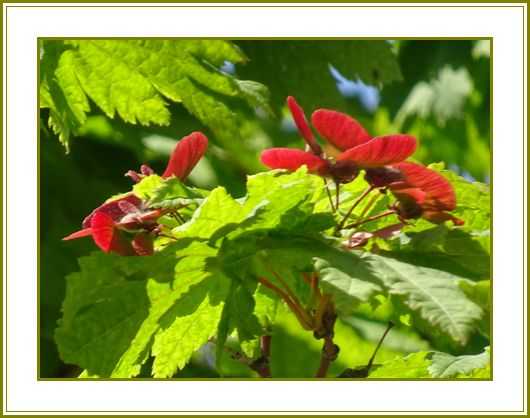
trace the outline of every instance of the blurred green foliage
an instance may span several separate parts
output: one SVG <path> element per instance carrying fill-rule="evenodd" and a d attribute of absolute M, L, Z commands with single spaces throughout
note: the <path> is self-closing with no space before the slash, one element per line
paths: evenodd
<path fill-rule="evenodd" d="M 65 364 L 59 359 L 53 336 L 65 292 L 65 275 L 77 270 L 77 258 L 93 249 L 92 241 L 81 240 L 64 243 L 61 238 L 78 229 L 84 216 L 108 197 L 129 189 L 131 184 L 123 175 L 128 169 L 137 169 L 141 163 L 148 163 L 159 173 L 178 139 L 194 130 L 204 131 L 211 141 L 208 152 L 188 180 L 198 187 L 224 186 L 235 198 L 244 195 L 246 175 L 263 170 L 258 159 L 260 150 L 272 146 L 304 146 L 284 108 L 286 95 L 296 96 L 308 114 L 321 106 L 353 114 L 373 135 L 401 132 L 416 135 L 420 144 L 414 158 L 424 163 L 445 162 L 446 166 L 462 175 L 488 182 L 490 174 L 490 62 L 489 41 L 454 40 L 344 41 L 323 40 L 259 41 L 184 41 L 168 40 L 160 44 L 137 41 L 123 45 L 107 41 L 80 41 L 76 42 L 46 41 L 41 45 L 40 80 L 41 101 L 40 134 L 40 377 L 65 377 L 77 375 L 79 370 Z M 349 367 L 365 363 L 392 313 L 392 301 L 385 300 L 378 306 L 361 305 L 349 322 L 339 323 L 337 330 L 343 351 L 337 365 Z M 319 349 L 318 343 L 293 326 L 293 319 L 285 314 L 276 326 L 273 350 L 282 353 L 271 367 L 288 376 L 300 376 L 307 362 L 315 363 Z M 376 361 L 390 361 L 393 355 L 423 350 L 446 348 L 443 344 L 403 325 L 386 342 Z M 366 108 L 358 95 L 341 94 L 328 68 L 332 64 L 346 79 L 371 85 L 377 89 L 380 100 L 375 110 Z M 217 376 L 208 365 L 210 357 L 207 346 L 177 377 L 196 376 Z M 226 376 L 249 373 L 225 355 L 223 366 Z M 459 241 L 458 237 L 441 230 L 440 243 Z M 129 98 L 129 91 L 140 84 L 145 87 L 141 96 Z M 470 284 L 462 284 L 465 291 L 483 297 Z M 301 353 L 290 349 L 295 341 L 303 341 Z M 114 57 L 110 65 L 101 56 L 105 50 Z M 476 271 L 477 279 L 488 279 L 488 271 Z M 478 353 L 484 342 L 478 341 L 471 351 Z M 134 48 L 142 46 L 141 54 Z"/>

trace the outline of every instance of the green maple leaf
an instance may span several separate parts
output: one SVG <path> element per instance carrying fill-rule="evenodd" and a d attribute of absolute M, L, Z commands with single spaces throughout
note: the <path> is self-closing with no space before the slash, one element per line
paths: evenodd
<path fill-rule="evenodd" d="M 448 336 L 463 346 L 478 327 L 478 322 L 484 315 L 484 311 L 467 297 L 458 284 L 459 277 L 446 272 L 402 262 L 394 259 L 373 254 L 339 251 L 328 251 L 328 253 L 315 256 L 316 268 L 322 275 L 322 287 L 336 298 L 344 315 L 350 314 L 352 309 L 360 302 L 366 301 L 382 291 L 392 295 L 399 302 L 404 313 L 411 313 L 419 322 L 426 322 L 432 332 L 436 331 Z"/>
<path fill-rule="evenodd" d="M 235 150 L 239 138 L 240 108 L 258 106 L 267 107 L 268 90 L 258 83 L 238 80 L 216 69 L 226 60 L 236 63 L 245 63 L 246 57 L 233 43 L 221 40 L 105 40 L 45 41 L 42 45 L 43 55 L 41 65 L 41 107 L 50 109 L 49 124 L 67 148 L 70 138 L 83 125 L 90 110 L 89 99 L 111 119 L 119 115 L 125 122 L 144 125 L 169 125 L 171 115 L 167 107 L 169 101 L 181 103 L 193 115 L 212 130 L 227 149 Z"/>
<path fill-rule="evenodd" d="M 431 358 L 433 363 L 429 366 L 429 371 L 433 377 L 442 378 L 460 377 L 460 378 L 469 376 L 480 377 L 477 376 L 480 368 L 481 375 L 484 374 L 485 369 L 490 367 L 490 359 L 489 346 L 483 353 L 472 355 L 468 355 L 454 356 L 447 353 L 439 352 L 434 352 Z"/>
<path fill-rule="evenodd" d="M 403 357 L 397 357 L 394 359 L 373 367 L 368 377 L 373 378 L 468 378 L 482 379 L 490 377 L 490 360 L 489 347 L 481 354 L 454 356 L 447 353 L 433 351 L 422 351 Z"/>
<path fill-rule="evenodd" d="M 153 377 L 171 377 L 177 371 L 185 366 L 193 353 L 197 350 L 215 334 L 220 320 L 225 300 L 228 294 L 229 279 L 221 274 L 213 274 L 200 283 L 190 288 L 188 292 L 182 296 L 180 302 L 173 305 L 160 320 L 160 328 L 155 336 L 152 351 L 154 357 L 153 372 Z"/>
<path fill-rule="evenodd" d="M 403 357 L 398 357 L 393 360 L 390 360 L 374 367 L 373 367 L 369 373 L 368 378 L 398 378 L 402 379 L 407 378 L 426 378 L 431 377 L 428 368 L 432 362 L 429 360 L 430 352 L 416 352 Z"/>
<path fill-rule="evenodd" d="M 171 376 L 187 362 L 195 350 L 207 341 L 210 335 L 206 326 L 200 329 L 190 327 L 184 332 L 186 323 L 200 324 L 207 321 L 195 321 L 193 315 L 204 315 L 214 322 L 211 329 L 215 330 L 217 326 L 213 312 L 222 308 L 223 300 L 226 296 L 226 279 L 212 265 L 211 261 L 216 253 L 215 249 L 199 242 L 191 243 L 184 241 L 166 248 L 152 257 L 121 257 L 99 253 L 80 259 L 81 272 L 70 275 L 67 279 L 67 293 L 63 306 L 63 317 L 56 332 L 56 339 L 61 357 L 68 363 L 74 363 L 87 370 L 89 374 L 104 377 L 132 377 L 138 374 L 141 366 L 151 354 L 155 355 L 155 376 Z M 181 331 L 175 332 L 176 326 Z"/>

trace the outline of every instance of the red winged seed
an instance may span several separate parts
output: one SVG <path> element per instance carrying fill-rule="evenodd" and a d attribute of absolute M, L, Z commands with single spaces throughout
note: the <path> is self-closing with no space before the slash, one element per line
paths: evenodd
<path fill-rule="evenodd" d="M 105 252 L 114 252 L 121 255 L 132 255 L 133 251 L 131 246 L 125 239 L 117 228 L 115 222 L 110 216 L 103 212 L 97 212 L 93 217 L 91 222 L 92 234 L 95 244 Z"/>
<path fill-rule="evenodd" d="M 199 132 L 194 132 L 179 141 L 171 155 L 167 166 L 162 176 L 164 178 L 174 176 L 184 181 L 195 166 L 205 153 L 208 145 L 208 140 L 206 136 Z"/>
<path fill-rule="evenodd" d="M 138 197 L 131 193 L 129 193 L 122 197 L 105 203 L 95 209 L 84 219 L 82 224 L 83 228 L 89 228 L 91 225 L 91 220 L 95 213 L 101 212 L 105 213 L 110 216 L 113 220 L 118 221 L 126 214 L 120 206 L 124 201 L 129 203 L 134 206 L 140 207 L 141 201 Z"/>
<path fill-rule="evenodd" d="M 352 161 L 361 168 L 372 168 L 379 167 L 403 161 L 414 153 L 416 149 L 416 141 L 414 137 L 407 135 L 390 135 L 388 136 L 376 137 L 369 141 L 345 151 L 336 158 L 340 161 L 345 160 Z"/>
<path fill-rule="evenodd" d="M 261 157 L 261 162 L 270 168 L 275 169 L 285 169 L 293 171 L 306 164 L 309 172 L 324 175 L 327 170 L 327 161 L 310 153 L 298 149 L 282 148 L 271 148 L 262 152 Z"/>
<path fill-rule="evenodd" d="M 403 162 L 393 165 L 402 172 L 404 179 L 388 186 L 399 202 L 397 208 L 400 212 L 400 216 L 404 219 L 422 217 L 433 223 L 440 223 L 450 220 L 456 225 L 463 225 L 464 221 L 448 213 L 456 208 L 456 198 L 454 190 L 451 184 L 441 175 L 435 171 L 421 165 L 409 162 Z"/>
<path fill-rule="evenodd" d="M 304 139 L 314 154 L 320 156 L 322 153 L 322 149 L 316 140 L 309 126 L 304 112 L 300 105 L 296 101 L 291 95 L 287 99 L 287 104 L 289 108 L 296 126 Z"/>
<path fill-rule="evenodd" d="M 371 137 L 358 121 L 346 114 L 332 110 L 320 109 L 313 112 L 311 119 L 313 125 L 322 137 L 342 151 L 358 146 L 371 140 Z"/>

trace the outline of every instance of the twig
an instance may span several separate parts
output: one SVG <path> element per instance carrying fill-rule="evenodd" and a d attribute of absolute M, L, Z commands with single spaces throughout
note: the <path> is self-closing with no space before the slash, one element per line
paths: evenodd
<path fill-rule="evenodd" d="M 325 178 L 323 178 L 324 183 L 325 187 L 328 197 L 330 205 L 332 212 L 335 212 L 336 209 L 335 209 L 332 198 L 331 193 L 329 189 L 328 184 Z"/>
<path fill-rule="evenodd" d="M 179 240 L 178 239 L 170 235 L 168 235 L 162 232 L 161 232 L 157 234 L 159 236 L 174 240 L 175 241 Z"/>
<path fill-rule="evenodd" d="M 379 341 L 373 353 L 366 366 L 363 366 L 352 369 L 353 368 L 349 368 L 345 370 L 340 374 L 336 377 L 343 378 L 364 378 L 368 377 L 377 353 L 383 342 L 383 341 L 390 330 L 394 325 L 394 324 L 391 320 Z"/>
<path fill-rule="evenodd" d="M 370 209 L 380 196 L 380 194 L 378 193 L 374 195 L 371 198 L 362 210 L 359 216 L 361 219 L 366 215 L 369 209 Z"/>
<path fill-rule="evenodd" d="M 327 309 L 322 317 L 322 329 L 316 329 L 314 334 L 316 338 L 320 338 L 320 334 L 324 338 L 324 342 L 321 354 L 319 367 L 314 377 L 320 378 L 325 377 L 332 362 L 337 358 L 339 351 L 339 347 L 333 342 L 334 332 L 334 327 L 337 316 L 334 309 L 333 304 L 328 302 L 326 305 Z"/>
<path fill-rule="evenodd" d="M 316 378 L 322 378 L 326 377 L 327 372 L 331 364 L 338 356 L 339 348 L 333 341 L 332 337 L 325 337 L 319 367 L 315 375 Z"/>
<path fill-rule="evenodd" d="M 311 277 L 311 287 L 316 296 L 320 299 L 322 298 L 322 295 L 318 286 L 318 279 L 319 281 L 318 275 L 317 273 L 313 273 Z"/>
<path fill-rule="evenodd" d="M 336 181 L 335 184 L 335 207 L 338 212 L 339 209 L 340 191 L 340 183 Z"/>
<path fill-rule="evenodd" d="M 396 213 L 396 210 L 392 209 L 386 211 L 373 216 L 369 217 L 357 222 L 355 222 L 344 227 L 346 229 L 355 228 L 361 225 L 375 220 L 386 216 L 391 215 Z"/>
<path fill-rule="evenodd" d="M 312 275 L 310 275 L 307 273 L 302 272 L 301 274 L 303 279 L 307 284 L 311 285 L 312 281 Z"/>
<path fill-rule="evenodd" d="M 183 224 L 186 222 L 184 218 L 182 216 L 178 211 L 179 210 L 175 210 L 173 213 L 178 220 Z"/>
<path fill-rule="evenodd" d="M 367 367 L 367 372 L 369 372 L 372 366 L 375 359 L 376 355 L 389 331 L 393 328 L 394 324 L 391 320 L 387 327 L 379 341 L 366 367 Z"/>
<path fill-rule="evenodd" d="M 374 188 L 374 186 L 369 186 L 354 202 L 348 211 L 344 216 L 341 221 L 336 227 L 335 230 L 338 231 L 342 228 L 349 217 L 353 211 L 358 205 Z"/>
<path fill-rule="evenodd" d="M 269 358 L 271 353 L 271 344 L 272 336 L 270 335 L 265 335 L 261 337 L 260 345 L 261 343 L 261 348 L 263 355 Z"/>
<path fill-rule="evenodd" d="M 268 378 L 272 377 L 270 367 L 271 341 L 271 335 L 265 335 L 260 338 L 260 346 L 262 355 L 257 359 L 250 364 L 250 367 L 258 373 L 261 377 Z"/>

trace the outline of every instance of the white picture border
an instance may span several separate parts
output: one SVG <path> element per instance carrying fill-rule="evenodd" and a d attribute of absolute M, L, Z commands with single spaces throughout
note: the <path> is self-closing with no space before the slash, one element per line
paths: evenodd
<path fill-rule="evenodd" d="M 527 316 L 526 291 L 526 96 L 527 62 L 525 41 L 527 36 L 526 4 L 451 5 L 392 5 L 327 4 L 275 4 L 266 6 L 234 4 L 229 8 L 219 4 L 164 4 L 148 7 L 91 4 L 81 9 L 79 4 L 46 6 L 42 4 L 3 4 L 3 32 L 4 91 L 3 100 L 4 204 L 3 365 L 4 413 L 28 413 L 92 411 L 139 411 L 153 413 L 224 412 L 233 416 L 237 410 L 249 414 L 253 411 L 303 412 L 367 414 L 371 411 L 407 414 L 436 412 L 488 414 L 493 411 L 520 414 L 526 411 L 526 320 Z M 493 176 L 494 238 L 494 381 L 254 381 L 124 381 L 108 382 L 86 381 L 37 381 L 37 279 L 37 146 L 36 105 L 37 37 L 97 37 L 114 36 L 133 37 L 165 36 L 170 37 L 385 37 L 494 37 L 493 125 L 494 172 Z"/>

